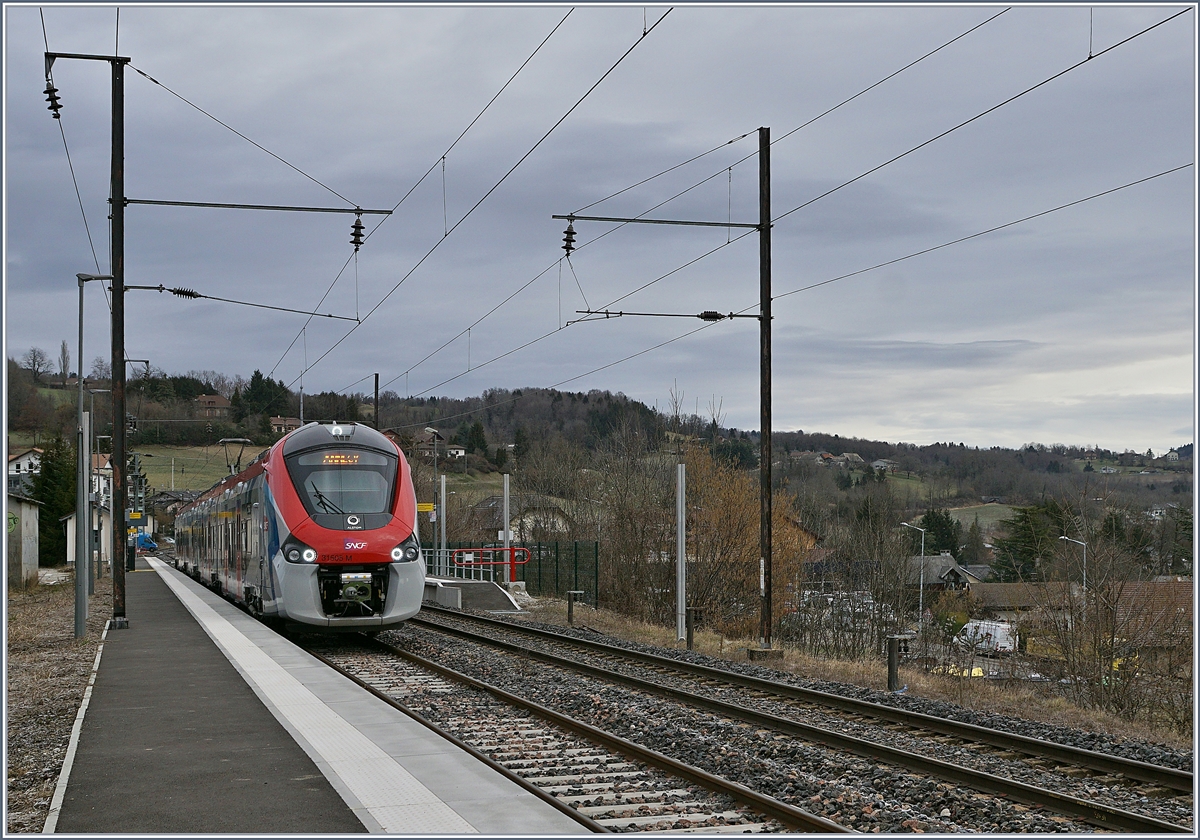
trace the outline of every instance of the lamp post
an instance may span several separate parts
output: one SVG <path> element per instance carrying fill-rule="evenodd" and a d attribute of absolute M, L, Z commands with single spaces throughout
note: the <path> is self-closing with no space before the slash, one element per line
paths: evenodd
<path fill-rule="evenodd" d="M 90 547 L 90 515 L 88 494 L 90 479 L 90 428 L 85 431 L 83 407 L 84 381 L 82 374 L 84 354 L 84 284 L 94 280 L 112 280 L 112 275 L 95 275 L 80 273 L 77 276 L 79 292 L 78 319 L 78 370 L 77 379 L 78 389 L 76 445 L 78 463 L 76 504 L 75 587 L 74 635 L 77 639 L 86 635 L 87 598 L 89 591 L 94 591 L 94 586 L 91 582 L 89 553 Z M 93 415 L 89 414 L 89 427 Z"/>
<path fill-rule="evenodd" d="M 923 623 L 923 603 L 924 581 L 924 557 L 925 537 L 926 529 L 905 522 L 900 523 L 904 526 L 921 532 L 920 568 L 919 589 L 919 623 Z"/>
<path fill-rule="evenodd" d="M 1060 535 L 1059 539 L 1080 545 L 1083 550 L 1083 575 L 1082 582 L 1085 600 L 1087 595 L 1087 554 L 1086 552 L 1087 546 L 1085 542 Z"/>

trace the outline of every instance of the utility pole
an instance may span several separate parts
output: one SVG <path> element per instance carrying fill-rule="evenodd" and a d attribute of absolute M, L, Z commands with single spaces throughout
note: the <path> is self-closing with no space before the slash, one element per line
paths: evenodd
<path fill-rule="evenodd" d="M 761 126 L 758 131 L 759 141 L 759 222 L 743 223 L 588 216 L 573 214 L 551 216 L 569 221 L 563 244 L 568 257 L 575 246 L 574 220 L 648 224 L 682 225 L 757 229 L 760 237 L 759 256 L 760 311 L 757 316 L 706 311 L 694 316 L 662 313 L 644 313 L 579 310 L 584 315 L 602 315 L 606 318 L 628 315 L 643 315 L 663 317 L 698 317 L 706 322 L 738 317 L 757 317 L 760 322 L 760 592 L 761 603 L 760 624 L 760 644 L 763 649 L 772 649 L 772 458 L 771 321 L 772 317 L 770 163 L 770 128 Z"/>
<path fill-rule="evenodd" d="M 379 408 L 379 373 L 374 373 L 374 427 L 377 431 L 380 427 Z"/>
<path fill-rule="evenodd" d="M 45 65 L 50 108 L 57 119 L 60 107 L 51 80 L 51 71 L 54 61 L 58 58 L 107 61 L 111 68 L 112 107 L 111 124 L 110 207 L 111 231 L 110 250 L 112 286 L 111 370 L 114 420 L 113 439 L 113 498 L 112 502 L 113 584 L 113 629 L 128 628 L 125 599 L 125 520 L 124 511 L 126 484 L 125 477 L 125 370 L 124 347 L 124 116 L 123 82 L 125 65 L 131 61 L 129 57 L 86 54 L 45 52 Z"/>
<path fill-rule="evenodd" d="M 769 127 L 759 127 L 759 160 L 760 314 L 760 535 L 761 595 L 760 644 L 766 649 L 772 648 L 772 446 L 771 431 L 772 419 L 771 360 L 772 338 L 771 328 L 772 312 L 770 164 Z"/>

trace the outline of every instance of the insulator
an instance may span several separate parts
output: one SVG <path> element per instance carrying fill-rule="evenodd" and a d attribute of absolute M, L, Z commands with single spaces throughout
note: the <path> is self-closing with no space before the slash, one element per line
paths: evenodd
<path fill-rule="evenodd" d="M 46 89 L 44 92 L 46 95 L 46 100 L 49 104 L 47 110 L 51 110 L 54 119 L 60 119 L 59 111 L 61 110 L 62 106 L 59 100 L 58 91 L 48 79 Z"/>
<path fill-rule="evenodd" d="M 352 236 L 350 243 L 354 246 L 356 252 L 363 243 L 363 232 L 364 226 L 361 220 L 361 216 L 356 216 L 355 222 L 352 225 Z"/>
<path fill-rule="evenodd" d="M 575 248 L 575 232 L 573 228 L 573 224 L 570 223 L 564 233 L 563 246 L 562 246 L 568 257 Z"/>
<path fill-rule="evenodd" d="M 698 316 L 701 320 L 713 322 L 723 320 L 726 316 L 720 312 L 708 310 L 700 313 Z"/>
<path fill-rule="evenodd" d="M 186 288 L 173 288 L 168 291 L 177 296 L 195 299 L 202 297 L 197 291 Z"/>

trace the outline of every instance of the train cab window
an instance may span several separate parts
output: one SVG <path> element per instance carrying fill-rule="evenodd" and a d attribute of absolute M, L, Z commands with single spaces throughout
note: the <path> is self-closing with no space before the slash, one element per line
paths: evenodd
<path fill-rule="evenodd" d="M 367 450 L 326 450 L 299 453 L 286 458 L 288 471 L 295 487 L 309 514 L 360 514 L 389 513 L 391 509 L 397 472 L 397 459 L 384 453 Z"/>

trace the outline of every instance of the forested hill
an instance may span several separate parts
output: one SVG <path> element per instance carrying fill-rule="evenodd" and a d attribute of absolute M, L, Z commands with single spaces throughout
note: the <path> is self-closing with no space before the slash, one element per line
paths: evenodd
<path fill-rule="evenodd" d="M 669 427 L 669 420 L 644 404 L 621 393 L 595 390 L 588 392 L 566 392 L 549 389 L 526 388 L 522 389 L 490 389 L 481 396 L 461 399 L 438 397 L 405 399 L 392 394 L 380 395 L 380 426 L 417 434 L 427 426 L 438 428 L 445 437 L 450 437 L 464 425 L 470 427 L 481 423 L 490 443 L 512 443 L 519 431 L 531 438 L 561 437 L 573 444 L 593 449 L 624 425 L 660 437 Z"/>

